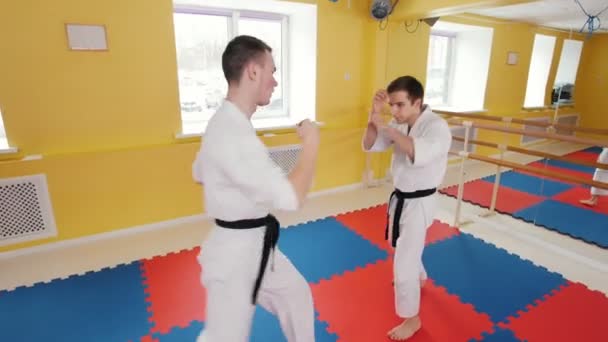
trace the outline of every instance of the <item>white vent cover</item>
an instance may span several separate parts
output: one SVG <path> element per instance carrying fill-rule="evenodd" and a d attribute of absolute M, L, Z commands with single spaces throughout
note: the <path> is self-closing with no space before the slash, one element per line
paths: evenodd
<path fill-rule="evenodd" d="M 578 114 L 569 114 L 567 115 L 563 115 L 558 117 L 558 119 L 557 123 L 560 124 L 568 125 L 573 126 L 578 126 L 579 117 Z M 566 135 L 574 135 L 574 130 L 570 129 L 557 129 L 556 132 L 557 134 Z"/>
<path fill-rule="evenodd" d="M 56 228 L 48 191 L 45 175 L 32 175 L 20 177 L 0 179 L 0 245 L 5 245 L 48 237 L 56 235 Z"/>
<path fill-rule="evenodd" d="M 455 126 L 450 128 L 453 137 L 458 137 L 465 138 L 465 126 Z M 459 152 L 464 150 L 464 141 L 460 141 L 452 139 L 450 150 L 452 152 Z M 471 127 L 469 130 L 469 140 L 475 140 L 477 137 L 477 128 Z M 476 145 L 469 142 L 467 146 L 467 152 L 475 152 Z"/>
<path fill-rule="evenodd" d="M 297 161 L 300 153 L 302 149 L 301 145 L 288 145 L 270 148 L 269 149 L 271 159 L 282 169 L 284 173 L 288 174 L 294 168 Z"/>
<path fill-rule="evenodd" d="M 538 137 L 522 135 L 521 142 L 523 144 L 528 144 L 541 141 L 546 139 Z M 547 128 L 546 127 L 542 127 L 529 125 L 524 125 L 523 128 L 525 131 L 542 132 L 547 132 Z M 542 117 L 538 118 L 534 118 L 528 119 L 525 120 L 532 121 L 536 121 L 543 122 L 548 124 L 551 122 L 549 117 Z"/>

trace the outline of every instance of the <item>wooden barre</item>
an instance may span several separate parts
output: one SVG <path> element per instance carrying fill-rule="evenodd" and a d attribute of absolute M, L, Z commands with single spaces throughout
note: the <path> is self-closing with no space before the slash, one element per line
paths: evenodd
<path fill-rule="evenodd" d="M 534 120 L 514 118 L 508 118 L 504 117 L 470 113 L 471 114 L 463 113 L 440 113 L 449 116 L 484 120 L 501 122 L 505 122 L 506 119 L 513 123 L 526 125 L 540 127 L 553 127 L 557 129 L 570 130 L 601 135 L 608 135 L 608 129 L 589 128 L 563 124 L 553 123 L 547 123 Z"/>
<path fill-rule="evenodd" d="M 589 145 L 595 146 L 608 147 L 608 141 L 602 141 L 591 139 L 581 138 L 562 135 L 552 133 L 528 131 L 521 129 L 507 127 L 503 127 L 473 122 L 471 122 L 472 127 L 515 134 L 518 134 L 526 136 L 531 136 L 543 138 Z M 458 119 L 451 119 L 447 121 L 448 123 L 461 126 L 464 125 L 463 121 Z"/>
<path fill-rule="evenodd" d="M 573 183 L 582 184 L 608 190 L 608 183 L 598 182 L 555 172 L 530 166 L 517 163 L 483 156 L 476 154 L 468 153 L 467 158 L 485 162 L 510 168 L 516 170 L 520 170 L 553 178 L 559 179 Z M 455 152 L 450 152 L 448 154 L 460 156 L 460 154 Z"/>
<path fill-rule="evenodd" d="M 599 163 L 595 162 L 590 162 L 582 160 L 578 160 L 557 155 L 523 148 L 508 145 L 504 145 L 506 150 L 520 153 L 530 155 L 557 160 L 568 162 L 575 164 L 580 165 L 608 170 L 608 164 Z M 500 149 L 500 144 L 493 143 L 474 139 L 469 139 L 469 143 L 483 146 L 495 148 Z M 455 140 L 464 142 L 464 138 L 456 136 L 453 136 L 454 141 Z"/>

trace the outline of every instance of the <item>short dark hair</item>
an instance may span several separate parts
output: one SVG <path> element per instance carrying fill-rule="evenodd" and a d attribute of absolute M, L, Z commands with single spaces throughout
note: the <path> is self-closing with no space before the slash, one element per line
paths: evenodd
<path fill-rule="evenodd" d="M 244 66 L 251 61 L 258 58 L 267 51 L 272 52 L 271 47 L 261 40 L 252 36 L 244 35 L 240 35 L 231 40 L 226 47 L 222 55 L 222 66 L 224 75 L 229 84 L 232 82 L 239 82 L 243 72 Z"/>
<path fill-rule="evenodd" d="M 407 92 L 409 98 L 412 103 L 419 99 L 423 100 L 424 96 L 424 90 L 422 84 L 415 78 L 411 76 L 402 76 L 392 81 L 388 86 L 387 91 L 390 94 L 399 91 L 403 91 Z"/>

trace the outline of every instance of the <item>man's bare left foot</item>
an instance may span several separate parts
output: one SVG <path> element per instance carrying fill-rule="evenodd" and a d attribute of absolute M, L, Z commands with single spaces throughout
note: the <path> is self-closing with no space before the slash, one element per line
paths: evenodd
<path fill-rule="evenodd" d="M 415 316 L 406 320 L 388 332 L 388 335 L 390 339 L 398 341 L 402 341 L 408 339 L 414 335 L 421 327 L 421 321 L 419 316 Z"/>
<path fill-rule="evenodd" d="M 594 206 L 596 205 L 596 201 L 595 201 L 591 199 L 586 199 L 588 200 L 580 200 L 580 203 L 590 206 Z"/>

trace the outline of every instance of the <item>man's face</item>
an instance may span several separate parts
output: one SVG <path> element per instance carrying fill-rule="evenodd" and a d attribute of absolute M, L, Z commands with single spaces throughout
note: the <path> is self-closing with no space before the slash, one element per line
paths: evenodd
<path fill-rule="evenodd" d="M 421 99 L 417 99 L 417 100 L 413 102 L 409 99 L 409 94 L 405 91 L 396 91 L 389 94 L 389 105 L 391 110 L 391 114 L 397 122 L 401 124 L 407 122 L 411 118 L 420 113 L 420 109 Z"/>
<path fill-rule="evenodd" d="M 276 69 L 272 54 L 267 50 L 258 63 L 256 63 L 256 72 L 257 106 L 264 106 L 269 105 L 274 89 L 278 84 L 274 77 Z"/>

